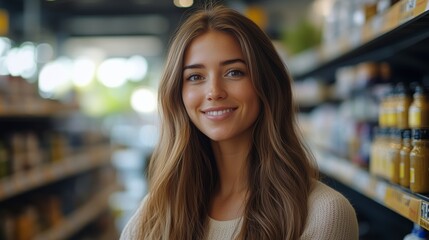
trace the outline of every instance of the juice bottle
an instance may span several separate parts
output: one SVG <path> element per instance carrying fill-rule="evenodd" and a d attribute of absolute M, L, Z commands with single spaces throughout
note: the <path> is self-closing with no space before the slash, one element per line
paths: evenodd
<path fill-rule="evenodd" d="M 399 181 L 400 185 L 404 186 L 405 187 L 409 187 L 410 181 L 410 153 L 412 149 L 411 138 L 411 129 L 406 129 L 402 131 L 402 147 L 400 151 L 400 170 Z"/>
<path fill-rule="evenodd" d="M 408 87 L 402 83 L 398 83 L 396 87 L 397 91 L 396 104 L 396 126 L 397 128 L 402 129 L 408 128 L 408 114 L 409 108 L 413 100 L 413 98 L 410 91 Z"/>
<path fill-rule="evenodd" d="M 387 157 L 387 171 L 386 173 L 388 180 L 394 183 L 399 183 L 399 177 L 400 173 L 399 169 L 400 163 L 400 151 L 402 147 L 401 140 L 401 130 L 392 128 L 390 131 L 390 142 Z"/>
<path fill-rule="evenodd" d="M 421 86 L 417 86 L 415 90 L 415 92 L 413 96 L 413 101 L 409 108 L 409 127 L 412 128 L 425 128 L 429 127 L 429 106 L 428 102 L 429 100 L 429 96 L 426 90 Z"/>
<path fill-rule="evenodd" d="M 411 191 L 419 193 L 424 193 L 429 192 L 429 129 L 413 129 L 413 138 L 412 142 L 413 148 L 410 153 L 410 187 Z"/>

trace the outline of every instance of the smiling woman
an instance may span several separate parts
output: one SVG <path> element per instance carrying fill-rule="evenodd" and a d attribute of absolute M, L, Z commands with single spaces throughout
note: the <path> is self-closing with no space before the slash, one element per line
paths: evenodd
<path fill-rule="evenodd" d="M 259 98 L 253 86 L 239 43 L 231 36 L 225 33 L 217 31 L 210 31 L 193 40 L 185 53 L 184 62 L 182 97 L 187 112 L 191 120 L 200 131 L 213 141 L 213 144 L 222 144 L 236 148 L 244 144 L 247 153 L 250 143 L 252 130 L 251 128 L 256 120 L 259 113 Z M 238 159 L 245 159 L 244 155 Z"/>
<path fill-rule="evenodd" d="M 158 94 L 162 119 L 161 136 L 149 166 L 149 193 L 122 233 L 121 239 L 210 239 L 263 239 L 340 240 L 358 239 L 357 219 L 353 208 L 342 195 L 318 181 L 318 173 L 310 152 L 301 141 L 296 122 L 294 104 L 292 100 L 291 78 L 269 39 L 256 24 L 236 11 L 220 6 L 195 11 L 183 24 L 172 40 Z"/>

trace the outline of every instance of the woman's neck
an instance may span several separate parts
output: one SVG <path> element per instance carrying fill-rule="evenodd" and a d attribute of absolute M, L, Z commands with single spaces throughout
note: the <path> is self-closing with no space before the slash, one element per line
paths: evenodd
<path fill-rule="evenodd" d="M 213 219 L 221 221 L 231 220 L 243 216 L 244 212 L 246 199 L 248 191 L 248 182 L 247 178 L 248 174 L 247 158 L 249 150 L 249 147 L 233 145 L 212 144 L 216 160 L 219 176 L 219 181 L 211 200 L 209 215 Z"/>
<path fill-rule="evenodd" d="M 212 143 L 212 147 L 214 152 L 215 157 L 219 175 L 219 180 L 217 189 L 216 194 L 225 196 L 236 193 L 247 191 L 248 185 L 248 156 L 250 148 L 250 143 L 233 144 L 227 143 L 221 142 L 223 143 Z"/>

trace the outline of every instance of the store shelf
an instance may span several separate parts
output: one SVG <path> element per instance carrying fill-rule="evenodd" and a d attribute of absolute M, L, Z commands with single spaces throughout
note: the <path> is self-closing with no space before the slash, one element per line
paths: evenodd
<path fill-rule="evenodd" d="M 110 162 L 111 148 L 109 145 L 100 145 L 102 146 L 93 147 L 86 149 L 79 154 L 73 155 L 59 162 L 41 166 L 36 168 L 9 176 L 0 180 L 0 201 L 14 196 L 37 187 L 45 185 L 65 178 L 106 164 Z"/>
<path fill-rule="evenodd" d="M 64 104 L 53 102 L 49 103 L 41 104 L 29 104 L 17 107 L 0 108 L 0 119 L 17 118 L 43 118 L 56 116 L 74 111 L 79 109 L 78 105 L 68 104 Z"/>
<path fill-rule="evenodd" d="M 401 0 L 387 11 L 383 14 L 375 17 L 361 28 L 359 30 L 358 34 L 353 34 L 337 41 L 328 45 L 310 50 L 291 59 L 289 62 L 292 73 L 296 79 L 304 79 L 310 76 L 323 76 L 327 78 L 332 78 L 339 67 L 355 64 L 366 61 L 389 61 L 403 67 L 427 74 L 429 70 L 426 65 L 421 63 L 421 59 L 427 59 L 429 39 L 429 0 Z M 359 36 L 359 39 L 355 39 L 350 36 Z"/>
<path fill-rule="evenodd" d="M 118 189 L 117 184 L 113 184 L 97 194 L 84 205 L 75 211 L 69 216 L 64 219 L 61 224 L 37 236 L 34 240 L 60 240 L 69 238 L 74 234 L 87 225 L 104 211 L 108 206 L 108 200 L 110 195 Z"/>
<path fill-rule="evenodd" d="M 330 177 L 335 179 L 358 192 L 379 203 L 384 206 L 389 208 L 397 213 L 429 230 L 429 197 L 419 194 L 415 194 L 405 188 L 395 184 L 390 183 L 384 180 L 371 175 L 365 170 L 357 167 L 347 160 L 340 158 L 329 152 L 317 146 L 313 146 L 313 151 L 317 160 L 320 171 Z"/>

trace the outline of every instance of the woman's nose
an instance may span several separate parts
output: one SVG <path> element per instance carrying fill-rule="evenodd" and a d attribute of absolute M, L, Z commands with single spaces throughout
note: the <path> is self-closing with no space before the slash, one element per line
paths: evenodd
<path fill-rule="evenodd" d="M 227 97 L 227 93 L 225 89 L 220 80 L 216 79 L 215 80 L 211 80 L 211 82 L 209 90 L 207 94 L 207 100 L 211 101 L 216 100 L 221 100 L 226 98 Z"/>

